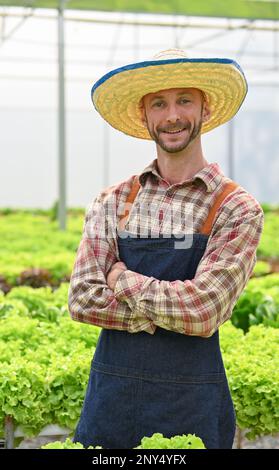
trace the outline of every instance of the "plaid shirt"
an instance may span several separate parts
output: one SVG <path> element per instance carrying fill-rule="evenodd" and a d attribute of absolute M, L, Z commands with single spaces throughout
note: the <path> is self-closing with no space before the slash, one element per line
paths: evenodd
<path fill-rule="evenodd" d="M 227 196 L 216 215 L 204 254 L 198 266 L 193 280 L 177 280 L 170 282 L 139 274 L 128 269 L 120 274 L 113 291 L 107 286 L 106 277 L 113 264 L 119 260 L 117 241 L 117 224 L 133 182 L 134 175 L 124 181 L 105 189 L 93 202 L 87 211 L 83 231 L 83 235 L 79 246 L 70 282 L 68 305 L 72 319 L 109 329 L 126 330 L 132 334 L 143 330 L 153 335 L 157 326 L 187 335 L 210 337 L 220 325 L 230 318 L 234 305 L 248 281 L 256 262 L 256 251 L 263 227 L 263 211 L 255 198 L 240 186 Z M 201 170 L 192 178 L 178 184 L 169 185 L 160 175 L 157 170 L 157 158 L 139 175 L 140 189 L 135 200 L 125 229 L 132 233 L 138 234 L 139 228 L 149 229 L 154 219 L 149 211 L 145 211 L 140 220 L 140 228 L 138 213 L 134 208 L 141 206 L 160 207 L 158 218 L 161 223 L 161 214 L 166 212 L 171 205 L 179 206 L 184 213 L 189 206 L 194 214 L 192 228 L 192 233 L 198 233 L 204 222 L 218 192 L 231 180 L 223 174 L 217 163 L 212 163 Z M 105 220 L 106 234 L 99 230 L 98 220 Z M 175 226 L 171 232 L 175 234 Z"/>

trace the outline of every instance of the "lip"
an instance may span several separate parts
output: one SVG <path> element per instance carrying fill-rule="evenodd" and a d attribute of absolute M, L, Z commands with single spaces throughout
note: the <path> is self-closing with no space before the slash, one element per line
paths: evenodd
<path fill-rule="evenodd" d="M 172 135 L 174 136 L 178 135 L 182 133 L 186 130 L 186 128 L 182 128 L 184 129 L 181 129 L 177 131 L 162 131 L 162 133 L 172 136 Z"/>

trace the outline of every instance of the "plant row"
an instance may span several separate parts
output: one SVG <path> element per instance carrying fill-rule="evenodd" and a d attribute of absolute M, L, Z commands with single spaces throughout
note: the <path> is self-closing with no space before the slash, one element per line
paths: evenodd
<path fill-rule="evenodd" d="M 30 213 L 25 211 L 13 212 L 4 215 L 2 210 L 0 229 L 0 250 L 1 254 L 0 265 L 0 287 L 4 292 L 8 292 L 12 286 L 23 285 L 29 285 L 34 287 L 49 286 L 58 286 L 61 282 L 69 280 L 73 267 L 76 253 L 82 234 L 84 218 L 80 211 L 72 212 L 68 219 L 66 231 L 61 231 L 56 220 L 46 213 Z M 254 274 L 256 276 L 279 270 L 279 240 L 277 236 L 279 229 L 279 214 L 269 210 L 265 215 L 265 224 L 258 251 L 259 262 L 255 265 Z"/>
<path fill-rule="evenodd" d="M 0 384 L 0 420 L 3 424 L 5 416 L 11 416 L 16 424 L 22 428 L 26 435 L 35 435 L 46 425 L 55 423 L 74 430 L 80 414 L 90 369 L 90 365 L 101 329 L 97 327 L 72 321 L 67 310 L 67 300 L 68 284 L 63 284 L 53 293 L 50 288 L 33 289 L 26 287 L 14 288 L 8 295 L 0 297 L 0 353 L 1 357 Z M 221 346 L 230 386 L 237 414 L 237 421 L 240 428 L 250 430 L 250 437 L 279 432 L 279 329 L 262 325 L 251 326 L 247 334 L 234 326 L 229 320 L 220 329 Z"/>
<path fill-rule="evenodd" d="M 194 434 L 183 435 L 179 435 L 168 438 L 164 437 L 161 433 L 155 433 L 150 437 L 143 437 L 139 446 L 138 446 L 133 449 L 205 449 L 202 439 L 198 437 Z M 58 441 L 53 442 L 42 446 L 42 449 L 84 449 L 84 447 L 81 443 L 77 442 L 73 442 L 69 437 L 64 442 Z M 94 446 L 89 446 L 88 449 L 102 449 L 101 446 L 92 447 Z"/>

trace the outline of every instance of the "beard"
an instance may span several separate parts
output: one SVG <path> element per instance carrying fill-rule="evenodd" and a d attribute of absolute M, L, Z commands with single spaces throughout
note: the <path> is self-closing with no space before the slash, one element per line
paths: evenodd
<path fill-rule="evenodd" d="M 179 122 L 174 126 L 169 126 L 165 128 L 151 129 L 147 123 L 147 127 L 150 135 L 153 140 L 165 151 L 169 153 L 176 153 L 181 151 L 187 148 L 200 133 L 203 122 L 201 115 L 199 121 L 194 123 L 192 130 L 191 125 L 189 121 L 185 122 Z M 164 133 L 169 132 L 176 129 L 186 129 L 186 134 L 183 139 L 176 143 L 175 142 L 169 143 L 164 140 Z"/>

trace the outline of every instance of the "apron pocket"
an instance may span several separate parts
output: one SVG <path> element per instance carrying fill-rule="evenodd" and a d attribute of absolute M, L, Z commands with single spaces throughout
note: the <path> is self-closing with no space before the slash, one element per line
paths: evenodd
<path fill-rule="evenodd" d="M 137 381 L 115 375 L 108 374 L 96 371 L 92 367 L 81 416 L 74 437 L 74 442 L 81 442 L 86 448 L 90 445 L 96 446 L 97 445 L 101 446 L 105 449 L 128 449 L 136 446 L 138 439 L 136 436 L 137 431 L 137 421 L 135 418 L 135 412 L 138 401 L 137 393 L 138 387 Z"/>
<path fill-rule="evenodd" d="M 144 436 L 150 436 L 156 432 L 160 433 L 169 438 L 176 435 L 191 434 L 195 434 L 202 439 L 207 448 L 220 448 L 219 420 L 223 390 L 222 383 L 206 382 L 201 381 L 196 383 L 169 383 L 171 382 L 160 383 L 150 380 L 143 380 L 142 384 L 141 405 L 141 434 Z M 223 433 L 231 431 L 223 429 Z"/>

